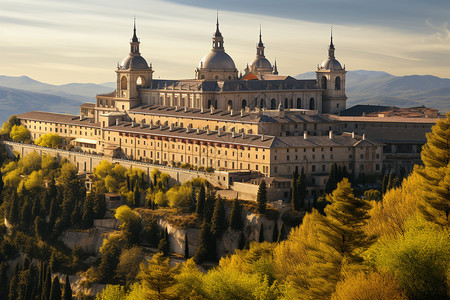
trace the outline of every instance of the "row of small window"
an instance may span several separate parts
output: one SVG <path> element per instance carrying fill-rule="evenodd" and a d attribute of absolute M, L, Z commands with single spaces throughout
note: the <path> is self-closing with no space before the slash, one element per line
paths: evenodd
<path fill-rule="evenodd" d="M 299 160 L 299 156 L 297 155 L 295 155 L 294 158 L 294 160 Z M 287 161 L 290 161 L 290 155 L 287 155 L 286 158 Z M 305 161 L 307 160 L 307 156 L 305 155 L 303 155 L 303 160 Z M 334 155 L 332 154 L 330 154 L 330 158 L 331 160 L 334 159 Z M 325 155 L 323 153 L 321 156 L 321 159 L 325 159 Z M 312 155 L 312 160 L 316 159 L 316 156 L 314 155 Z M 277 160 L 277 156 L 274 156 L 274 160 Z M 352 158 L 352 155 L 349 155 L 349 158 Z"/>
<path fill-rule="evenodd" d="M 320 172 L 328 172 L 327 171 L 326 165 L 321 165 L 321 170 L 319 171 L 319 169 L 315 167 L 317 166 L 315 165 L 311 165 L 311 173 Z M 365 169 L 364 164 L 360 164 L 359 167 L 360 171 L 364 171 Z M 375 171 L 380 171 L 380 164 L 375 164 Z M 274 173 L 278 173 L 278 166 L 274 166 Z M 289 165 L 287 168 L 287 172 L 289 175 L 291 171 Z M 353 168 L 353 164 L 351 163 L 349 163 L 349 168 L 350 170 Z"/>

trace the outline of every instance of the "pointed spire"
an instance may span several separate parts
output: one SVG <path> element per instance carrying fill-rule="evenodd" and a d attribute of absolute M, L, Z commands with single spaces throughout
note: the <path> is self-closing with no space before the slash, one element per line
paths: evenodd
<path fill-rule="evenodd" d="M 275 58 L 273 70 L 273 73 L 274 75 L 278 75 L 277 65 L 276 60 L 276 56 Z"/>
<path fill-rule="evenodd" d="M 331 33 L 330 37 L 331 35 L 330 47 L 329 45 L 330 49 L 336 49 L 334 48 L 333 39 L 333 26 L 331 26 Z"/>
<path fill-rule="evenodd" d="M 218 15 L 218 11 L 215 13 L 217 14 L 216 29 L 215 36 L 221 36 L 221 33 L 219 29 L 219 22 Z"/>
<path fill-rule="evenodd" d="M 136 17 L 134 17 L 134 22 L 133 35 L 132 42 L 139 42 L 139 41 L 136 34 Z"/>
<path fill-rule="evenodd" d="M 260 25 L 260 29 L 259 38 L 259 42 L 258 46 L 261 47 L 263 47 L 262 37 L 261 22 Z"/>

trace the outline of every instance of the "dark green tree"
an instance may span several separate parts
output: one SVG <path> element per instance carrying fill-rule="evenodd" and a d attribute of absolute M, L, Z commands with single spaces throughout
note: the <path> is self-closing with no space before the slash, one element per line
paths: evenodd
<path fill-rule="evenodd" d="M 99 219 L 103 218 L 107 210 L 106 203 L 105 195 L 96 191 L 94 195 L 95 195 L 94 200 L 94 209 L 93 207 L 95 218 Z"/>
<path fill-rule="evenodd" d="M 145 218 L 145 222 L 144 231 L 146 241 L 152 246 L 150 247 L 157 247 L 158 243 L 158 236 L 159 232 L 158 225 L 158 220 L 155 216 L 150 216 Z"/>
<path fill-rule="evenodd" d="M 304 168 L 302 166 L 301 172 L 298 178 L 298 185 L 299 203 L 299 207 L 302 211 L 303 210 L 306 208 L 305 202 L 307 193 L 307 185 L 306 176 L 304 172 Z"/>
<path fill-rule="evenodd" d="M 34 231 L 37 238 L 43 240 L 45 237 L 46 231 L 45 233 L 46 227 L 45 221 L 39 216 L 36 216 L 35 220 L 34 221 Z"/>
<path fill-rule="evenodd" d="M 394 174 L 391 172 L 389 173 L 388 182 L 386 186 L 386 192 L 393 188 L 394 186 Z"/>
<path fill-rule="evenodd" d="M 196 213 L 201 217 L 199 218 L 203 219 L 203 214 L 205 202 L 205 196 L 206 198 L 205 190 L 205 186 L 202 184 L 200 188 L 200 190 L 197 196 L 196 211 Z"/>
<path fill-rule="evenodd" d="M 60 282 L 58 276 L 55 276 L 52 283 L 51 289 L 50 296 L 49 300 L 61 300 L 61 291 Z"/>
<path fill-rule="evenodd" d="M 325 191 L 326 194 L 332 193 L 332 191 L 336 189 L 337 183 L 336 178 L 337 180 L 336 168 L 336 164 L 332 163 L 334 164 L 331 164 L 330 169 L 329 176 L 326 184 Z"/>
<path fill-rule="evenodd" d="M 168 232 L 167 228 L 165 228 L 163 236 L 158 245 L 158 251 L 163 253 L 164 256 L 166 256 L 169 254 L 170 248 L 168 233 Z"/>
<path fill-rule="evenodd" d="M 8 289 L 9 285 L 8 278 L 8 266 L 6 262 L 1 262 L 0 265 L 0 286 L 3 288 L 0 288 L 0 299 L 8 299 Z"/>
<path fill-rule="evenodd" d="M 230 214 L 230 226 L 233 230 L 237 231 L 242 229 L 244 225 L 243 221 L 242 212 L 242 208 L 237 197 L 236 197 L 233 202 Z"/>
<path fill-rule="evenodd" d="M 298 188 L 299 187 L 298 180 L 298 173 L 297 168 L 295 173 L 294 171 L 291 181 L 291 205 L 293 210 L 298 211 L 299 211 L 300 207 L 300 200 Z"/>
<path fill-rule="evenodd" d="M 225 216 L 225 210 L 224 203 L 220 196 L 218 196 L 215 205 L 212 220 L 211 231 L 213 235 L 217 238 L 220 238 L 227 227 L 227 224 Z"/>
<path fill-rule="evenodd" d="M 185 238 L 184 253 L 184 258 L 187 258 L 185 259 L 189 258 L 189 245 L 187 231 L 185 234 Z"/>
<path fill-rule="evenodd" d="M 195 186 L 192 186 L 191 191 L 189 202 L 190 204 L 190 210 L 191 212 L 195 212 L 196 210 L 196 197 Z"/>
<path fill-rule="evenodd" d="M 262 180 L 260 184 L 258 189 L 257 196 L 258 212 L 262 214 L 263 212 L 264 214 L 266 210 L 267 200 L 267 193 L 266 184 L 264 180 Z"/>
<path fill-rule="evenodd" d="M 140 206 L 140 201 L 141 195 L 138 185 L 136 184 L 134 188 L 133 195 L 133 204 L 132 202 L 133 206 L 131 207 L 136 207 Z"/>
<path fill-rule="evenodd" d="M 3 196 L 2 198 L 4 188 L 4 184 L 1 172 L 0 173 L 0 205 L 1 205 L 3 201 Z M 0 162 L 0 165 L 3 165 L 3 161 L 1 164 Z"/>
<path fill-rule="evenodd" d="M 30 222 L 35 218 L 32 218 L 32 204 L 29 196 L 25 196 L 22 208 L 21 209 L 20 220 L 21 218 L 20 222 L 23 229 L 26 230 L 29 228 Z"/>
<path fill-rule="evenodd" d="M 17 271 L 12 277 L 10 281 L 9 291 L 8 300 L 16 300 L 18 297 L 18 293 L 19 275 Z"/>
<path fill-rule="evenodd" d="M 72 291 L 70 283 L 69 277 L 70 276 L 66 275 L 64 288 L 63 299 L 66 300 L 72 300 Z"/>
<path fill-rule="evenodd" d="M 19 222 L 19 201 L 17 193 L 14 190 L 12 194 L 12 195 L 8 220 L 10 223 L 17 226 Z"/>
<path fill-rule="evenodd" d="M 261 224 L 259 234 L 259 242 L 261 243 L 265 241 L 264 236 L 264 228 L 263 224 Z"/>
<path fill-rule="evenodd" d="M 35 217 L 41 215 L 41 209 L 42 211 L 41 205 L 41 201 L 37 195 L 34 199 L 32 206 L 32 212 L 31 210 L 32 219 L 34 220 Z"/>
<path fill-rule="evenodd" d="M 46 273 L 44 282 L 41 295 L 41 299 L 44 300 L 48 300 L 50 297 L 51 288 L 52 284 L 52 280 L 51 276 L 52 272 L 50 267 L 49 265 L 46 269 L 45 273 Z"/>
<path fill-rule="evenodd" d="M 278 222 L 276 221 L 275 220 L 274 224 L 272 236 L 272 242 L 277 242 L 278 240 L 279 229 L 278 228 Z"/>
<path fill-rule="evenodd" d="M 211 230 L 210 228 L 210 224 L 204 221 L 199 234 L 199 243 L 194 256 L 194 260 L 198 265 L 208 259 L 212 260 L 216 260 L 215 245 L 215 240 L 212 236 Z"/>
<path fill-rule="evenodd" d="M 94 223 L 94 197 L 91 193 L 86 196 L 86 201 L 85 199 L 83 210 L 82 221 L 81 223 L 83 228 L 87 229 L 92 227 Z"/>
<path fill-rule="evenodd" d="M 388 180 L 386 175 L 383 175 L 382 184 L 382 190 L 381 192 L 383 196 L 386 192 L 386 191 Z"/>
<path fill-rule="evenodd" d="M 211 223 L 212 215 L 213 215 L 216 198 L 215 197 L 210 191 L 206 197 L 203 212 L 203 220 L 209 223 Z"/>

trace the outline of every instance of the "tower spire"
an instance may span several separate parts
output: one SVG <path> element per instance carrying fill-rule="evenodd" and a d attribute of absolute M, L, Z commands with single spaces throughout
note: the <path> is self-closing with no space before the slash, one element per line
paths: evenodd
<path fill-rule="evenodd" d="M 273 74 L 275 75 L 278 75 L 277 63 L 276 62 L 276 56 L 275 58 L 273 70 Z"/>
<path fill-rule="evenodd" d="M 130 52 L 130 54 L 135 56 L 140 55 L 139 50 L 139 45 L 140 43 L 136 33 L 136 17 L 134 17 L 133 28 L 133 36 L 130 43 L 131 47 Z"/>
<path fill-rule="evenodd" d="M 139 41 L 136 34 L 136 17 L 134 17 L 134 21 L 133 34 L 132 42 L 139 42 Z"/>
<path fill-rule="evenodd" d="M 259 38 L 259 42 L 258 46 L 261 46 L 259 47 L 263 46 L 262 38 L 262 34 L 261 23 L 260 24 L 260 29 Z"/>
<path fill-rule="evenodd" d="M 330 38 L 330 43 L 328 51 L 329 57 L 330 58 L 334 58 L 335 46 L 334 48 L 333 39 L 333 33 L 332 29 L 333 29 L 331 25 Z"/>
<path fill-rule="evenodd" d="M 216 51 L 224 51 L 223 42 L 223 38 L 219 29 L 219 23 L 218 14 L 218 10 L 217 12 L 216 31 L 213 36 L 213 49 Z"/>
<path fill-rule="evenodd" d="M 333 39 L 333 26 L 331 26 L 331 31 L 330 29 L 331 33 L 330 35 L 331 39 L 330 44 L 330 49 L 336 49 L 334 48 Z"/>
<path fill-rule="evenodd" d="M 218 11 L 217 9 L 216 16 L 217 19 L 216 24 L 216 29 L 215 36 L 221 36 L 221 34 L 219 28 L 219 22 L 218 15 Z"/>

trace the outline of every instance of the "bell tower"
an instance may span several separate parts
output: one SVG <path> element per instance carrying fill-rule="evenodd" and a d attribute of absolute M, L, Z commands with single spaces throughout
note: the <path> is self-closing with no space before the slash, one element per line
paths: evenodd
<path fill-rule="evenodd" d="M 139 89 L 150 87 L 153 72 L 151 64 L 149 67 L 145 59 L 141 56 L 139 48 L 140 44 L 140 41 L 136 33 L 136 22 L 134 18 L 133 35 L 130 44 L 130 52 L 128 56 L 124 58 L 120 65 L 117 66 L 116 75 L 117 73 L 116 92 L 116 107 L 120 110 L 127 110 L 142 103 L 139 95 Z"/>
<path fill-rule="evenodd" d="M 346 71 L 335 57 L 335 48 L 333 42 L 333 35 L 331 29 L 331 39 L 328 51 L 328 58 L 322 62 L 321 66 L 317 68 L 316 74 L 317 82 L 320 88 L 324 90 L 322 98 L 322 113 L 331 113 L 335 114 L 346 109 L 346 102 L 347 98 L 345 93 Z"/>

